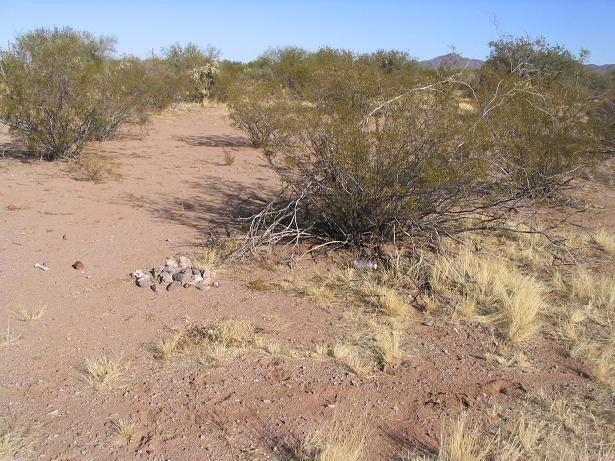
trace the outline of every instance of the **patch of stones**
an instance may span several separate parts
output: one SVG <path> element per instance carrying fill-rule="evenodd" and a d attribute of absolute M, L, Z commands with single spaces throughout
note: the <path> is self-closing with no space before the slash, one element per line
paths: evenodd
<path fill-rule="evenodd" d="M 172 291 L 182 287 L 187 288 L 193 287 L 203 291 L 219 287 L 219 282 L 215 281 L 215 273 L 208 268 L 200 269 L 195 268 L 190 258 L 183 256 L 167 259 L 164 265 L 157 266 L 153 268 L 148 272 L 137 270 L 130 274 L 135 280 L 136 285 L 142 288 L 150 288 L 153 292 L 158 292 L 165 288 L 168 291 Z"/>

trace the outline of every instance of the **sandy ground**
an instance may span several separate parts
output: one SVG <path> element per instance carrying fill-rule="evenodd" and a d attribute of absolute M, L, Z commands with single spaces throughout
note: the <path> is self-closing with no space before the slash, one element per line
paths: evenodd
<path fill-rule="evenodd" d="M 20 338 L 0 351 L 0 419 L 31 430 L 34 442 L 30 453 L 22 453 L 23 459 L 66 460 L 194 460 L 289 459 L 301 440 L 340 409 L 369 412 L 373 427 L 367 460 L 399 459 L 412 448 L 435 450 L 442 425 L 464 409 L 481 411 L 494 402 L 514 410 L 515 395 L 540 388 L 557 393 L 569 388 L 581 393 L 590 383 L 581 366 L 567 358 L 559 345 L 542 340 L 524 351 L 537 367 L 531 371 L 507 370 L 481 359 L 494 345 L 491 333 L 480 326 L 427 321 L 417 312 L 408 327 L 407 361 L 360 378 L 332 362 L 247 353 L 221 366 L 207 367 L 189 359 L 161 367 L 150 350 L 155 340 L 184 325 L 235 316 L 245 317 L 285 347 L 307 349 L 346 335 L 342 308 L 325 307 L 281 293 L 249 291 L 247 282 L 268 273 L 255 267 L 232 266 L 220 274 L 221 288 L 204 292 L 188 289 L 158 294 L 136 287 L 128 274 L 137 268 L 148 269 L 174 255 L 195 253 L 211 231 L 223 233 L 230 224 L 229 214 L 240 199 L 274 190 L 275 183 L 258 154 L 226 120 L 223 107 L 166 114 L 155 119 L 146 134 L 130 133 L 99 148 L 115 161 L 118 178 L 98 184 L 74 180 L 64 164 L 0 158 L 0 328 Z M 130 366 L 115 388 L 95 390 L 82 379 L 85 359 L 103 356 L 119 357 Z M 122 417 L 138 422 L 138 438 L 128 446 L 119 443 L 112 424 Z M 46 309 L 40 321 L 18 322 L 13 311 Z M 229 167 L 223 161 L 225 148 L 237 157 Z M 33 267 L 36 262 L 46 262 L 50 269 L 47 273 Z M 80 273 L 70 266 L 80 259 L 86 268 Z M 10 142 L 5 131 L 0 140 Z"/>

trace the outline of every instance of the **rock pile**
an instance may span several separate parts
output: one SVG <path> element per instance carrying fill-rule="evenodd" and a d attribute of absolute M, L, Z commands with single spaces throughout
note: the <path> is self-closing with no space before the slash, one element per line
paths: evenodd
<path fill-rule="evenodd" d="M 183 256 L 178 256 L 180 257 L 167 259 L 164 265 L 154 267 L 148 272 L 137 270 L 130 274 L 135 279 L 136 285 L 142 288 L 149 288 L 156 292 L 160 291 L 165 286 L 167 291 L 171 291 L 181 287 L 187 288 L 194 287 L 200 290 L 209 290 L 211 287 L 218 288 L 220 283 L 214 280 L 216 274 L 208 268 L 199 269 L 194 267 L 190 258 Z"/>

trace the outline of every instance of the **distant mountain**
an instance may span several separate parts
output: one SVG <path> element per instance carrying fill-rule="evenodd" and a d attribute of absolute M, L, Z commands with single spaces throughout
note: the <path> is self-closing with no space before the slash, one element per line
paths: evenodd
<path fill-rule="evenodd" d="M 450 53 L 445 55 L 439 56 L 429 60 L 421 61 L 420 64 L 431 69 L 439 69 L 440 67 L 453 68 L 458 68 L 477 69 L 481 67 L 484 62 L 483 60 L 466 58 L 454 53 Z"/>
<path fill-rule="evenodd" d="M 586 66 L 590 71 L 598 73 L 604 73 L 608 72 L 612 69 L 615 68 L 615 64 L 609 64 L 599 65 L 591 64 L 587 64 Z"/>
<path fill-rule="evenodd" d="M 439 56 L 429 60 L 420 61 L 420 64 L 431 69 L 438 69 L 442 66 L 448 68 L 456 68 L 479 69 L 485 61 L 478 59 L 465 58 L 455 53 L 450 53 L 445 55 Z M 615 64 L 606 64 L 602 65 L 588 64 L 586 66 L 590 71 L 598 73 L 604 73 L 608 72 L 615 67 Z"/>

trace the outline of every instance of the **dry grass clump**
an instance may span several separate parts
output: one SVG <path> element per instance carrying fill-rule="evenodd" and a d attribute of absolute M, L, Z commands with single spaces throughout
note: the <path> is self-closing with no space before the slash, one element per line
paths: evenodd
<path fill-rule="evenodd" d="M 464 246 L 457 255 L 448 256 L 444 255 L 436 257 L 429 263 L 428 276 L 432 291 L 436 294 L 461 299 L 455 312 L 456 316 L 465 316 L 494 324 L 511 341 L 522 341 L 533 337 L 541 327 L 539 318 L 545 307 L 546 288 L 534 277 L 523 273 L 506 261 L 487 255 L 478 255 Z"/>
<path fill-rule="evenodd" d="M 159 360 L 163 361 L 167 361 L 171 359 L 178 351 L 178 345 L 182 336 L 181 334 L 177 334 L 170 337 L 164 338 L 159 339 L 154 345 L 154 357 Z"/>
<path fill-rule="evenodd" d="M 264 292 L 270 290 L 271 288 L 270 284 L 269 284 L 262 279 L 259 279 L 261 278 L 250 281 L 248 284 L 248 288 L 253 291 Z"/>
<path fill-rule="evenodd" d="M 4 460 L 19 459 L 28 451 L 30 446 L 33 442 L 32 436 L 26 431 L 0 421 L 0 459 Z M 21 452 L 21 457 L 13 456 Z"/>
<path fill-rule="evenodd" d="M 594 240 L 599 247 L 608 254 L 615 254 L 615 234 L 611 233 L 604 229 L 599 229 L 594 236 Z"/>
<path fill-rule="evenodd" d="M 402 332 L 398 329 L 383 329 L 376 332 L 374 336 L 374 348 L 379 358 L 380 362 L 384 365 L 390 365 L 399 361 L 404 355 L 401 349 Z"/>
<path fill-rule="evenodd" d="M 579 268 L 573 275 L 568 282 L 569 292 L 570 296 L 584 303 L 589 304 L 597 308 L 602 308 L 613 309 L 615 306 L 615 277 L 611 275 L 595 275 L 584 268 Z"/>
<path fill-rule="evenodd" d="M 377 307 L 380 312 L 392 317 L 402 317 L 408 313 L 408 307 L 397 291 L 388 287 L 379 285 L 371 281 L 366 281 L 360 288 L 367 300 Z"/>
<path fill-rule="evenodd" d="M 486 459 L 492 450 L 495 442 L 493 438 L 484 436 L 482 431 L 476 426 L 467 425 L 465 415 L 459 418 L 446 430 L 441 438 L 438 456 L 438 461 L 481 461 Z"/>
<path fill-rule="evenodd" d="M 197 269 L 201 270 L 206 269 L 213 271 L 219 269 L 223 266 L 223 259 L 222 254 L 220 249 L 212 247 L 213 248 L 205 248 L 201 253 L 197 254 L 192 257 L 193 266 Z"/>
<path fill-rule="evenodd" d="M 336 411 L 331 419 L 319 430 L 310 435 L 306 440 L 301 448 L 302 458 L 307 461 L 357 461 L 364 460 L 364 451 L 370 432 L 369 419 L 366 412 L 352 413 L 348 411 Z"/>
<path fill-rule="evenodd" d="M 83 377 L 86 382 L 96 389 L 104 387 L 109 387 L 118 380 L 122 373 L 126 371 L 127 365 L 120 360 L 104 356 L 96 359 L 86 359 Z"/>
<path fill-rule="evenodd" d="M 358 376 L 365 376 L 369 371 L 369 365 L 367 361 L 362 358 L 354 347 L 345 343 L 336 343 L 331 349 L 330 354 L 336 361 Z"/>
<path fill-rule="evenodd" d="M 8 325 L 5 331 L 0 337 L 0 349 L 6 347 L 7 347 L 15 343 L 21 336 L 22 335 L 18 335 L 11 333 L 10 325 Z"/>
<path fill-rule="evenodd" d="M 46 311 L 46 308 L 44 307 L 36 311 L 29 311 L 22 307 L 18 311 L 14 312 L 15 315 L 18 320 L 28 323 L 40 320 L 40 319 Z"/>
<path fill-rule="evenodd" d="M 271 355 L 280 355 L 282 352 L 282 347 L 279 342 L 275 340 L 269 339 L 262 336 L 257 336 L 254 342 L 255 346 Z"/>
<path fill-rule="evenodd" d="M 532 367 L 531 363 L 527 357 L 523 352 L 519 352 L 509 356 L 501 355 L 493 353 L 484 353 L 484 357 L 486 361 L 492 363 L 496 363 L 504 367 L 511 368 L 515 368 L 528 369 Z"/>
<path fill-rule="evenodd" d="M 93 155 L 87 155 L 71 163 L 70 169 L 75 179 L 82 181 L 90 181 L 98 183 L 110 178 L 114 176 L 115 167 L 113 163 L 107 158 L 94 153 Z"/>
<path fill-rule="evenodd" d="M 223 361 L 232 357 L 255 343 L 255 328 L 251 321 L 240 318 L 228 318 L 220 321 L 204 325 L 195 325 L 191 326 L 181 333 L 177 333 L 167 338 L 160 339 L 154 346 L 154 358 L 163 361 L 168 361 L 179 355 L 195 356 L 198 361 L 204 364 L 209 364 Z M 275 350 L 273 345 L 270 350 Z"/>
<path fill-rule="evenodd" d="M 136 422 L 126 419 L 120 419 L 117 421 L 113 422 L 113 428 L 119 440 L 127 445 L 129 445 L 135 437 L 137 433 L 138 426 Z"/>
<path fill-rule="evenodd" d="M 226 166 L 230 166 L 234 164 L 235 160 L 235 155 L 231 152 L 225 148 L 223 148 L 224 154 L 224 163 Z"/>

